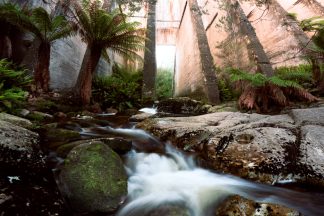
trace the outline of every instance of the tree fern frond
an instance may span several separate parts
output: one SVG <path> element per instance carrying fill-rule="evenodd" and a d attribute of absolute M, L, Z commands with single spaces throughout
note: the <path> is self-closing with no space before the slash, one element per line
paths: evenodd
<path fill-rule="evenodd" d="M 17 5 L 10 3 L 3 3 L 5 4 L 0 4 L 0 17 L 7 22 L 24 30 L 30 31 L 32 33 L 37 37 L 42 38 L 42 34 L 41 32 L 35 24 L 30 20 L 31 11 L 26 8 L 22 8 Z"/>
<path fill-rule="evenodd" d="M 33 9 L 32 13 L 31 20 L 37 27 L 42 33 L 44 37 L 45 40 L 47 35 L 49 34 L 47 33 L 52 31 L 52 22 L 51 18 L 49 14 L 44 8 L 40 7 Z"/>
<path fill-rule="evenodd" d="M 314 102 L 318 101 L 318 98 L 314 96 L 306 90 L 302 88 L 298 88 L 288 87 L 289 88 L 284 88 L 282 89 L 285 94 L 285 95 L 289 95 L 292 99 L 292 97 L 299 99 L 298 100 L 310 102 Z"/>
<path fill-rule="evenodd" d="M 291 80 L 286 80 L 279 78 L 281 77 L 275 76 L 273 76 L 269 78 L 269 82 L 270 82 L 275 85 L 281 87 L 290 87 L 297 88 L 301 88 L 303 87 L 296 82 Z"/>

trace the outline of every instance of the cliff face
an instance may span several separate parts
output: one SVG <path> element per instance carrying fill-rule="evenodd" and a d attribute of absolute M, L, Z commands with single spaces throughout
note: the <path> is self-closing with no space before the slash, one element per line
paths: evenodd
<path fill-rule="evenodd" d="M 221 0 L 212 1 L 208 0 L 198 0 L 205 30 L 208 40 L 209 47 L 211 51 L 215 65 L 219 67 L 237 67 L 245 70 L 254 71 L 260 70 L 270 75 L 272 69 L 277 67 L 298 65 L 306 62 L 304 57 L 308 54 L 304 48 L 311 45 L 310 39 L 312 35 L 311 33 L 306 34 L 301 30 L 297 24 L 289 15 L 294 12 L 297 16 L 297 20 L 301 20 L 316 16 L 323 16 L 324 12 L 324 0 L 293 1 L 281 0 L 270 0 L 267 5 L 261 5 L 252 0 L 227 1 Z M 175 93 L 179 96 L 186 96 L 202 92 L 196 91 L 202 88 L 202 71 L 199 65 L 201 62 L 198 57 L 200 52 L 195 48 L 192 30 L 192 22 L 185 6 L 187 1 L 182 0 L 179 14 L 182 14 L 177 36 L 176 44 L 177 50 L 176 56 L 175 81 Z M 241 10 L 243 14 L 238 13 L 237 9 Z"/>
<path fill-rule="evenodd" d="M 76 81 L 81 65 L 86 48 L 86 44 L 82 42 L 80 37 L 77 35 L 72 37 L 58 40 L 53 43 L 51 47 L 50 72 L 50 89 L 65 89 L 73 87 Z M 13 43 L 14 43 L 14 56 L 16 61 L 21 63 L 32 69 L 35 62 L 36 51 L 38 44 L 31 35 L 21 33 L 15 36 Z M 20 0 L 16 2 L 22 5 L 27 4 L 31 7 L 43 7 L 50 13 L 54 13 L 56 6 L 55 1 L 47 1 L 50 3 L 45 3 L 41 0 L 37 0 L 25 1 Z M 111 65 L 108 65 L 104 60 L 100 60 L 97 70 L 98 74 L 106 74 L 110 73 L 111 69 Z"/>
<path fill-rule="evenodd" d="M 289 16 L 290 13 L 296 13 L 298 20 L 324 15 L 324 0 L 291 1 L 283 0 L 270 0 L 268 5 L 257 5 L 254 0 L 241 0 L 237 1 L 231 0 L 197 0 L 200 7 L 201 17 L 214 63 L 219 67 L 226 67 L 230 66 L 252 71 L 260 70 L 261 66 L 271 67 L 290 66 L 305 63 L 303 47 L 308 45 L 312 34 L 305 34 Z M 198 48 L 200 46 L 192 18 L 192 10 L 188 6 L 188 0 L 159 0 L 157 4 L 156 17 L 156 45 L 176 45 L 175 82 L 175 96 L 181 96 L 196 95 L 204 97 L 205 82 L 203 74 L 201 54 Z M 68 88 L 74 86 L 86 47 L 86 45 L 76 36 L 71 38 L 56 41 L 52 46 L 50 70 L 51 70 L 51 88 Z M 19 55 L 13 55 L 17 59 L 28 65 L 32 64 L 36 44 L 32 44 L 31 37 L 24 35 L 16 35 L 14 41 L 22 41 L 18 38 L 23 38 L 22 46 L 12 43 L 12 51 L 18 50 L 17 46 L 24 49 L 19 49 Z M 32 6 L 42 6 L 52 13 L 55 8 L 55 2 L 50 4 L 40 0 L 27 1 Z M 106 74 L 112 67 L 101 60 L 98 70 L 100 74 Z M 143 8 L 142 12 L 138 18 L 131 19 L 142 22 L 145 27 L 147 8 Z M 124 60 L 112 55 L 112 58 L 119 62 L 125 62 Z M 234 8 L 234 4 L 243 11 L 241 15 Z M 23 5 L 26 1 L 18 0 Z"/>

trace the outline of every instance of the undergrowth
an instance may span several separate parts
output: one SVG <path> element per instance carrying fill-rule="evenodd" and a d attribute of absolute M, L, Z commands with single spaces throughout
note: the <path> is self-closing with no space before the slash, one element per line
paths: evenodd
<path fill-rule="evenodd" d="M 113 68 L 113 72 L 112 76 L 98 76 L 93 79 L 93 90 L 92 94 L 94 102 L 98 102 L 102 108 L 108 108 L 110 107 L 118 109 L 119 111 L 123 111 L 130 108 L 137 108 L 141 106 L 141 100 L 142 78 L 142 73 L 138 71 L 128 70 L 127 68 L 114 65 Z"/>
<path fill-rule="evenodd" d="M 158 100 L 170 98 L 172 97 L 173 85 L 173 74 L 171 70 L 172 69 L 163 69 L 159 68 L 157 72 L 156 83 L 156 97 Z"/>
<path fill-rule="evenodd" d="M 28 75 L 27 71 L 23 69 L 18 67 L 12 63 L 5 59 L 1 59 L 0 62 L 0 111 L 5 111 L 10 112 L 17 108 L 21 107 L 24 103 L 28 95 L 28 90 L 30 85 L 32 81 L 32 76 Z"/>

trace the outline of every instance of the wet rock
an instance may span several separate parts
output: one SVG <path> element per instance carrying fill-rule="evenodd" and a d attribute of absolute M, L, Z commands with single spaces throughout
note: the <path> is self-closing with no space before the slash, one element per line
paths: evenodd
<path fill-rule="evenodd" d="M 57 148 L 57 150 L 56 150 L 59 156 L 64 157 L 68 156 L 67 155 L 73 148 L 82 144 L 90 144 L 96 142 L 101 142 L 107 145 L 118 154 L 124 154 L 131 150 L 132 146 L 132 142 L 124 139 L 122 138 L 99 138 L 95 139 L 85 140 L 76 141 L 64 144 Z"/>
<path fill-rule="evenodd" d="M 235 216 L 236 214 L 237 216 L 244 215 L 256 215 L 254 216 L 261 215 L 266 215 L 270 216 L 274 215 L 281 216 L 298 216 L 301 214 L 300 213 L 294 210 L 287 208 L 283 206 L 271 204 L 265 204 L 257 203 L 251 200 L 246 199 L 236 195 L 237 196 L 232 196 L 227 199 L 220 204 L 215 213 L 216 216 L 231 215 Z"/>
<path fill-rule="evenodd" d="M 65 160 L 64 164 L 59 175 L 60 187 L 62 194 L 68 199 L 70 204 L 76 211 L 93 212 L 100 212 L 105 213 L 115 211 L 123 201 L 124 198 L 127 194 L 127 177 L 121 160 L 118 155 L 114 152 L 106 145 L 100 142 L 94 142 L 90 144 L 86 143 L 78 146 L 72 149 Z"/>
<path fill-rule="evenodd" d="M 39 142 L 39 138 L 38 134 L 19 126 L 0 120 L 0 207 L 0 215 L 4 216 L 19 215 L 61 215 L 68 212 L 61 198 L 51 171 L 47 169 L 45 161 L 46 157 L 40 149 Z"/>
<path fill-rule="evenodd" d="M 0 120 L 4 121 L 9 122 L 15 125 L 28 129 L 32 128 L 33 125 L 29 120 L 19 117 L 5 113 L 0 113 Z"/>
<path fill-rule="evenodd" d="M 52 120 L 54 117 L 52 115 L 45 113 L 37 111 L 32 111 L 31 113 L 26 116 L 26 118 L 27 118 L 33 121 L 39 121 L 48 120 Z"/>
<path fill-rule="evenodd" d="M 141 113 L 139 114 L 138 114 L 131 116 L 129 120 L 133 122 L 140 122 L 145 120 L 149 118 L 154 116 L 156 114 L 148 113 Z"/>
<path fill-rule="evenodd" d="M 30 111 L 26 109 L 22 109 L 21 111 L 20 109 L 19 115 L 23 117 L 26 117 L 30 112 Z"/>
<path fill-rule="evenodd" d="M 198 101 L 185 97 L 181 97 L 177 98 L 172 98 L 160 101 L 157 106 L 158 112 L 161 113 L 167 113 L 185 115 L 187 116 L 192 115 L 198 115 L 203 114 L 208 112 L 209 107 L 204 105 L 202 102 Z"/>
<path fill-rule="evenodd" d="M 215 169 L 219 171 L 262 182 L 271 183 L 275 180 L 275 176 L 280 173 L 287 175 L 291 172 L 293 172 L 295 161 L 298 156 L 293 153 L 298 151 L 296 145 L 296 127 L 293 125 L 294 121 L 289 115 L 281 115 L 273 116 L 267 115 L 226 112 L 221 112 L 189 117 L 175 117 L 148 119 L 138 124 L 137 126 L 151 132 L 165 142 L 168 140 L 178 147 L 186 151 L 196 153 L 200 159 L 201 165 L 210 168 Z"/>
<path fill-rule="evenodd" d="M 306 181 L 324 186 L 324 126 L 308 125 L 301 128 L 302 138 L 300 148 L 300 156 L 299 163 L 301 167 L 301 171 L 304 175 L 306 179 L 304 180 Z"/>
<path fill-rule="evenodd" d="M 42 140 L 46 141 L 44 142 L 48 142 L 48 141 L 53 143 L 58 142 L 65 142 L 75 140 L 81 137 L 78 131 L 70 130 L 59 128 L 54 128 L 55 124 L 50 124 L 54 126 L 52 127 L 49 126 L 51 125 L 47 125 L 47 126 L 42 128 Z"/>
<path fill-rule="evenodd" d="M 38 134 L 16 125 L 0 120 L 0 169 L 8 170 L 12 169 L 19 170 L 26 172 L 33 170 L 34 174 L 38 169 L 43 169 L 45 165 L 44 156 L 41 151 L 38 143 L 39 139 Z"/>
<path fill-rule="evenodd" d="M 208 113 L 221 112 L 233 112 L 238 111 L 237 104 L 236 100 L 235 102 L 230 102 L 219 105 L 217 105 L 213 106 L 208 109 Z"/>
<path fill-rule="evenodd" d="M 58 119 L 66 119 L 67 117 L 67 116 L 65 113 L 61 112 L 56 112 L 55 114 L 54 112 L 54 117 Z"/>

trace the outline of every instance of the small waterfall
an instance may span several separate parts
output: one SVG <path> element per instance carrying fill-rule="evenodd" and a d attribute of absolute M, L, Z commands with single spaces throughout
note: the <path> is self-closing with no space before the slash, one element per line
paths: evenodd
<path fill-rule="evenodd" d="M 316 216 L 323 215 L 324 207 L 324 195 L 318 196 L 314 199 L 314 194 L 303 193 L 268 185 L 251 182 L 231 175 L 220 174 L 204 169 L 198 167 L 195 163 L 194 159 L 185 155 L 173 147 L 169 144 L 162 143 L 154 137 L 142 130 L 138 129 L 116 128 L 108 126 L 103 127 L 94 125 L 93 127 L 83 128 L 80 134 L 86 136 L 101 137 L 107 135 L 127 138 L 133 140 L 134 150 L 130 151 L 125 157 L 125 167 L 129 176 L 128 185 L 128 196 L 126 204 L 119 211 L 116 216 L 147 216 L 153 210 L 165 205 L 177 205 L 187 208 L 191 216 L 203 216 L 214 215 L 213 213 L 219 204 L 231 195 L 238 195 L 257 202 L 279 204 L 295 209 L 308 216 Z"/>
<path fill-rule="evenodd" d="M 232 195 L 237 195 L 260 202 L 270 203 L 283 205 L 297 210 L 308 216 L 317 216 L 322 215 L 324 199 L 320 198 L 314 199 L 311 194 L 297 192 L 282 188 L 251 182 L 229 175 L 215 173 L 198 167 L 195 164 L 193 158 L 185 156 L 170 145 L 166 145 L 165 150 L 165 154 L 147 153 L 132 151 L 126 156 L 126 169 L 129 176 L 128 185 L 128 189 L 129 195 L 127 204 L 118 212 L 117 216 L 145 216 L 151 211 L 166 204 L 177 204 L 187 207 L 192 216 L 208 216 L 223 200 Z M 137 132 L 142 138 L 144 132 L 140 130 L 135 130 L 130 133 L 134 136 Z M 149 134 L 147 134 L 146 139 L 155 139 L 154 137 L 148 138 Z"/>

